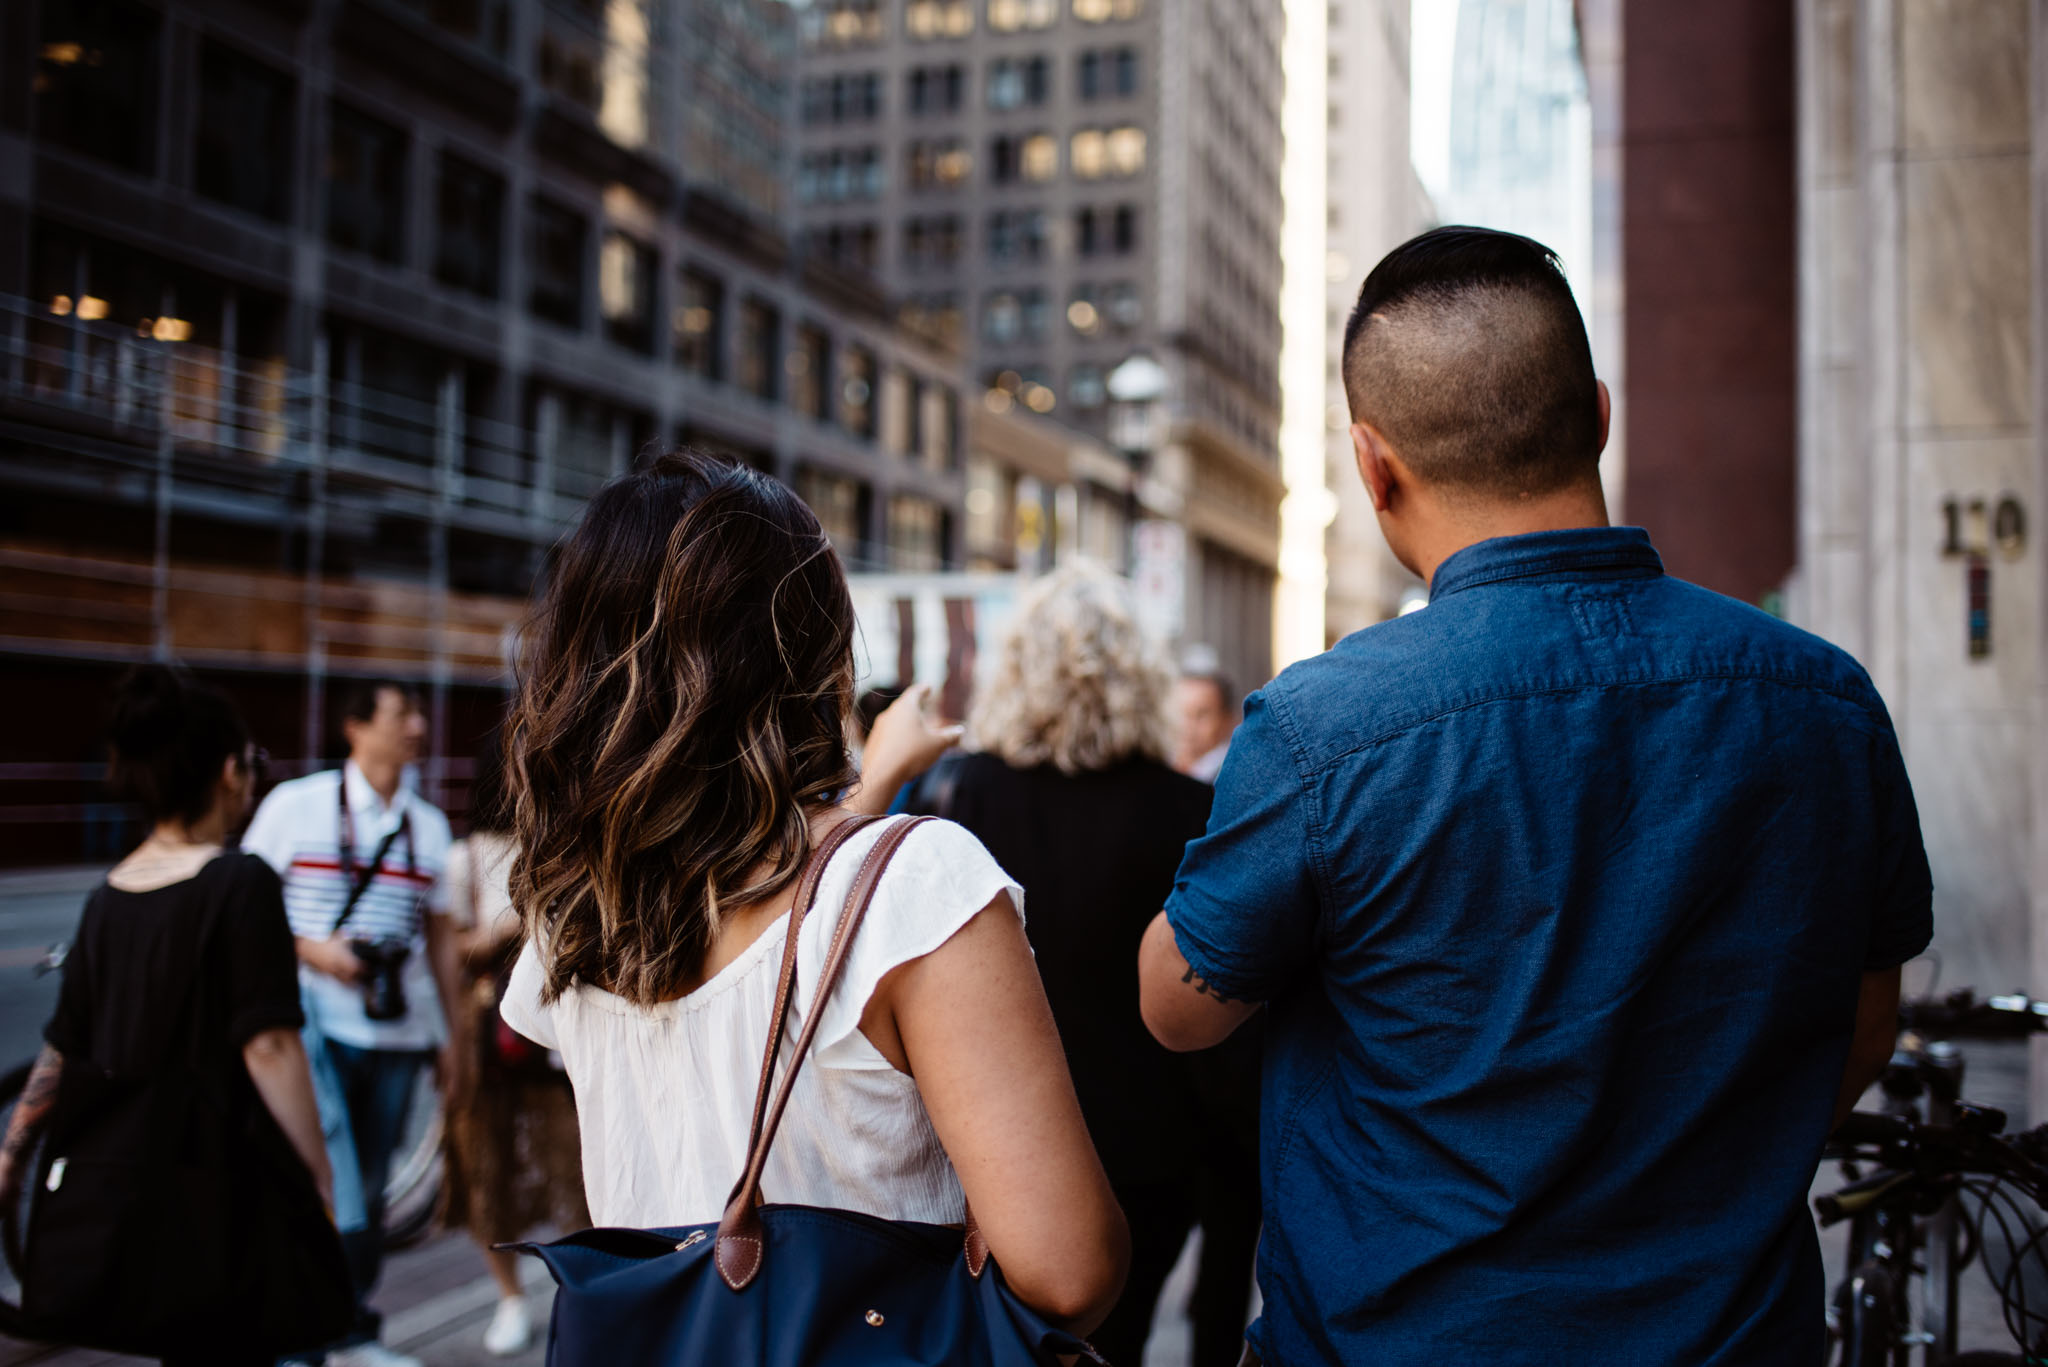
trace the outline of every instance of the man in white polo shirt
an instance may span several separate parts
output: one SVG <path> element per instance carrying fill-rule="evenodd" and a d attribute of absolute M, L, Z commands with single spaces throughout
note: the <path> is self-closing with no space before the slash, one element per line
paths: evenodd
<path fill-rule="evenodd" d="M 300 960 L 301 993 L 310 1029 L 325 1041 L 315 1070 L 328 1073 L 332 1085 L 322 1089 L 323 1118 L 337 1164 L 346 1162 L 350 1146 L 361 1177 L 363 1227 L 342 1230 L 358 1297 L 358 1321 L 352 1333 L 326 1356 L 329 1367 L 418 1367 L 418 1361 L 379 1345 L 380 1317 L 366 1306 L 381 1263 L 383 1196 L 392 1156 L 403 1135 L 417 1075 L 446 1039 L 443 1005 L 451 1000 L 449 929 L 438 889 L 451 840 L 447 818 L 406 786 L 406 768 L 419 757 L 427 729 L 417 695 L 408 685 L 378 679 L 353 685 L 343 699 L 343 729 L 350 756 L 343 767 L 282 783 L 265 798 L 243 838 L 243 848 L 266 859 L 283 879 L 285 901 Z"/>

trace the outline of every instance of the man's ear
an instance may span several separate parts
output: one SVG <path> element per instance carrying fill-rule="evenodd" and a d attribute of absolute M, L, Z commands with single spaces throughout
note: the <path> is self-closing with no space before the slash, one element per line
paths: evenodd
<path fill-rule="evenodd" d="M 1604 452 L 1610 436 L 1611 408 L 1611 394 L 1604 381 L 1596 380 L 1596 386 L 1598 413 L 1598 452 Z"/>
<path fill-rule="evenodd" d="M 1359 473 L 1377 512 L 1388 512 L 1396 485 L 1395 471 L 1388 458 L 1389 448 L 1383 436 L 1367 422 L 1354 422 L 1349 429 Z"/>

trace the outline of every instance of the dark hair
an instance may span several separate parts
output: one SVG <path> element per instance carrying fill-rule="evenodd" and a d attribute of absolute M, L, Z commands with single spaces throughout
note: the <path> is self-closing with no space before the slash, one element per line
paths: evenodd
<path fill-rule="evenodd" d="M 1344 383 L 1354 419 L 1376 427 L 1424 482 L 1497 496 L 1554 491 L 1596 472 L 1600 443 L 1597 387 L 1584 322 L 1555 252 L 1525 236 L 1476 227 L 1446 226 L 1420 235 L 1390 252 L 1367 277 L 1344 331 Z"/>
<path fill-rule="evenodd" d="M 192 680 L 181 671 L 161 665 L 144 665 L 129 670 L 117 684 L 111 727 L 110 783 L 118 796 L 141 805 L 152 822 L 176 819 L 192 824 L 207 815 L 225 760 L 242 758 L 249 744 L 249 733 L 234 706 L 221 694 Z"/>
<path fill-rule="evenodd" d="M 509 886 L 527 934 L 543 950 L 543 999 L 551 1000 L 576 979 L 645 1005 L 679 996 L 696 974 L 726 908 L 760 902 L 792 884 L 810 853 L 809 810 L 832 800 L 855 781 L 843 728 L 852 703 L 854 617 L 844 575 L 815 515 L 786 486 L 741 464 L 695 452 L 670 453 L 601 489 L 558 552 L 527 631 L 517 701 L 506 731 L 505 753 L 518 847 Z"/>
<path fill-rule="evenodd" d="M 896 702 L 906 690 L 901 684 L 881 687 L 870 687 L 859 694 L 855 704 L 855 719 L 859 732 L 863 739 L 870 735 L 874 725 L 881 713 Z"/>
<path fill-rule="evenodd" d="M 341 693 L 341 715 L 344 721 L 368 722 L 374 718 L 382 695 L 386 690 L 397 691 L 406 701 L 416 703 L 420 696 L 418 687 L 411 683 L 389 678 L 368 678 L 351 680 Z"/>

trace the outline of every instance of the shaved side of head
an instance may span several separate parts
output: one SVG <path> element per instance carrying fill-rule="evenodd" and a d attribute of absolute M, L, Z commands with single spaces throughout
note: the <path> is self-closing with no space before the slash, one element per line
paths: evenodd
<path fill-rule="evenodd" d="M 1419 236 L 1388 254 L 1367 278 L 1345 330 L 1342 375 L 1353 421 L 1368 423 L 1385 438 L 1420 481 L 1461 496 L 1493 500 L 1551 493 L 1596 475 L 1601 437 L 1597 388 L 1584 324 L 1555 254 L 1532 239 L 1481 228 L 1443 227 Z"/>

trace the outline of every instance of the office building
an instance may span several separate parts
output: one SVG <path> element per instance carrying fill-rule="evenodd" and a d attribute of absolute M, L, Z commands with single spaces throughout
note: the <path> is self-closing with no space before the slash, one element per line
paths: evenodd
<path fill-rule="evenodd" d="M 0 745 L 0 860 L 74 861 L 115 851 L 96 782 L 106 690 L 127 661 L 177 658 L 230 688 L 286 774 L 334 756 L 334 696 L 347 676 L 396 675 L 422 686 L 434 719 L 426 792 L 460 809 L 468 750 L 503 705 L 508 653 L 529 585 L 585 498 L 652 445 L 681 441 L 726 451 L 783 477 L 813 503 L 850 565 L 927 571 L 958 562 L 962 506 L 961 357 L 900 327 L 870 280 L 803 251 L 788 194 L 796 17 L 777 0 L 292 0 L 23 0 L 0 15 L 0 575 L 0 664 L 13 721 Z"/>
<path fill-rule="evenodd" d="M 1142 547 L 1140 578 L 1178 599 L 1159 618 L 1181 643 L 1211 646 L 1234 674 L 1256 683 L 1269 669 L 1280 490 L 1277 458 L 1280 254 L 1281 0 L 813 0 L 799 9 L 801 150 L 794 183 L 801 239 L 810 251 L 871 272 L 907 321 L 966 350 L 977 403 L 996 413 L 1021 408 L 1130 454 L 1124 464 L 1079 480 L 1066 508 L 1046 490 L 1028 521 L 1079 520 L 1061 535 L 1111 563 L 1135 563 L 1130 547 Z M 1166 372 L 1159 397 L 1119 401 L 1108 380 L 1131 357 L 1149 357 Z M 998 464 L 970 474 L 1004 508 L 1032 502 L 1031 472 Z M 1139 535 L 1133 522 L 1162 524 Z"/>
<path fill-rule="evenodd" d="M 1328 575 L 1325 634 L 1330 642 L 1397 614 L 1404 599 L 1420 592 L 1420 582 L 1392 558 L 1355 464 L 1341 370 L 1343 332 L 1365 276 L 1389 250 L 1431 225 L 1433 210 L 1410 158 L 1410 5 L 1407 0 L 1339 0 L 1328 7 L 1325 370 L 1326 484 L 1333 498 L 1332 517 L 1324 538 Z"/>

